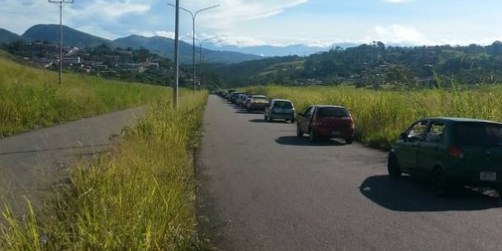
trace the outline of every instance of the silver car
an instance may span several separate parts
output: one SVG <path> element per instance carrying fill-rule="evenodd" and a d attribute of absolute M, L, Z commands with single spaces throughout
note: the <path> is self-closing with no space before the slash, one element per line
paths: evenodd
<path fill-rule="evenodd" d="M 296 122 L 295 121 L 295 109 L 293 104 L 290 100 L 282 99 L 272 99 L 265 108 L 264 115 L 264 119 L 267 121 L 271 121 L 275 119 L 279 119 L 287 121 L 289 121 L 292 123 Z"/>

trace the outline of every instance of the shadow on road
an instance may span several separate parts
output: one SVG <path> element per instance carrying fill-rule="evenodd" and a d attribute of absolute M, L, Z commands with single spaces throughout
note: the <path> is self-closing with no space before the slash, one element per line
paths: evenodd
<path fill-rule="evenodd" d="M 328 139 L 320 141 L 314 142 L 310 142 L 307 137 L 304 137 L 300 138 L 296 136 L 282 136 L 274 140 L 278 143 L 284 145 L 305 146 L 341 146 L 346 145 L 342 143 L 334 140 L 328 140 Z"/>
<path fill-rule="evenodd" d="M 422 212 L 423 211 L 461 211 L 482 210 L 502 207 L 500 199 L 496 196 L 494 192 L 490 193 L 490 191 L 483 193 L 476 191 L 465 189 L 461 189 L 454 191 L 452 195 L 447 198 L 439 198 L 433 192 L 429 183 L 410 176 L 404 176 L 398 179 L 393 179 L 385 175 L 368 177 L 360 186 L 360 192 L 369 199 L 381 206 L 394 211 Z"/>

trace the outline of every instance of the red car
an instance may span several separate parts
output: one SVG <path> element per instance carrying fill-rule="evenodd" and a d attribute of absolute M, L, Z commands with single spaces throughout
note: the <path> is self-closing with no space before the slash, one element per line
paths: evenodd
<path fill-rule="evenodd" d="M 345 140 L 346 144 L 351 144 L 354 138 L 355 128 L 352 117 L 346 108 L 340 106 L 328 105 L 315 105 L 307 107 L 304 112 L 298 114 L 297 127 L 297 136 L 302 138 L 304 133 L 308 133 L 311 141 L 315 141 L 319 139 L 340 138 Z"/>

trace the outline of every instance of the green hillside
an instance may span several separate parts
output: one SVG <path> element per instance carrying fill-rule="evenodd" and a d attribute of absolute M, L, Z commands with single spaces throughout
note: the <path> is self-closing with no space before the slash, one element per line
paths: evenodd
<path fill-rule="evenodd" d="M 376 42 L 351 48 L 335 48 L 325 52 L 315 54 L 305 57 L 294 56 L 269 58 L 260 60 L 249 61 L 227 66 L 212 66 L 211 70 L 217 77 L 218 82 L 223 86 L 238 86 L 275 84 L 282 85 L 311 85 L 315 84 L 332 85 L 348 84 L 360 87 L 400 87 L 423 88 L 437 87 L 443 84 L 459 83 L 471 85 L 502 83 L 502 42 L 496 41 L 490 45 L 486 46 L 477 45 L 461 46 L 444 45 L 440 46 L 403 47 L 387 46 L 380 42 Z"/>
<path fill-rule="evenodd" d="M 16 133 L 63 122 L 104 113 L 129 107 L 145 104 L 169 95 L 169 88 L 140 84 L 134 84 L 107 80 L 100 78 L 77 74 L 63 74 L 63 85 L 58 85 L 58 76 L 55 72 L 34 68 L 14 62 L 9 54 L 0 50 L 0 137 L 8 136 Z"/>

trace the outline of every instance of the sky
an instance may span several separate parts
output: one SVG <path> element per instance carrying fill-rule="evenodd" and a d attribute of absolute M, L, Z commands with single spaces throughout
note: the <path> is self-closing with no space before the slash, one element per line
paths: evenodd
<path fill-rule="evenodd" d="M 373 41 L 380 41 L 387 44 L 424 45 L 449 44 L 454 45 L 480 44 L 485 45 L 502 39 L 502 0 L 484 0 L 480 1 L 468 0 L 179 0 L 180 6 L 193 12 L 211 6 L 218 5 L 218 7 L 199 12 L 196 17 L 196 38 L 223 44 L 240 46 L 271 45 L 282 46 L 294 44 L 302 44 L 312 46 L 327 46 L 337 43 L 369 43 Z M 74 0 L 74 4 L 66 4 L 63 9 L 63 24 L 84 32 L 109 39 L 113 39 L 133 35 L 174 37 L 175 8 L 167 3 L 175 4 L 175 0 Z M 0 0 L 0 27 L 21 35 L 31 26 L 37 24 L 59 24 L 59 9 L 57 4 L 50 3 L 46 0 Z M 192 31 L 192 18 L 188 12 L 180 10 L 180 39 L 191 41 Z"/>

